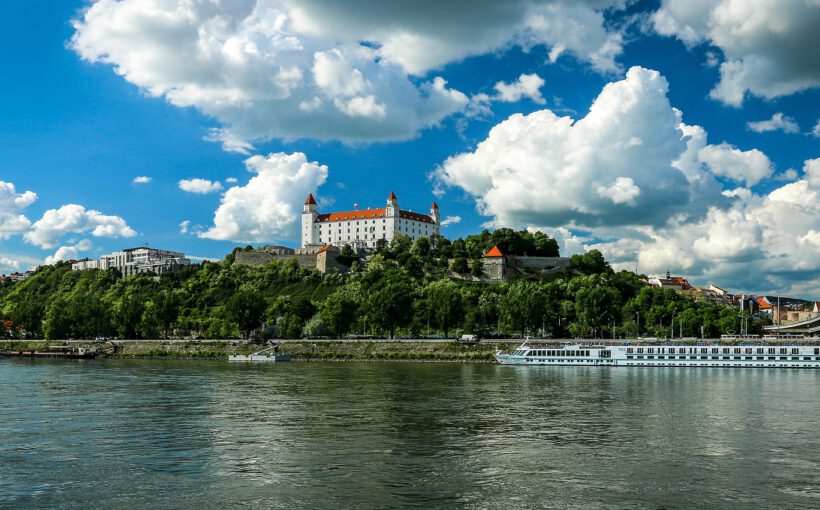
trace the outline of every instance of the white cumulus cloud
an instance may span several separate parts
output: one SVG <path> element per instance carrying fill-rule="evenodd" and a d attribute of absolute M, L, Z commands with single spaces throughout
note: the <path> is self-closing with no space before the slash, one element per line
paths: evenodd
<path fill-rule="evenodd" d="M 528 97 L 534 102 L 540 104 L 545 104 L 546 102 L 540 91 L 545 82 L 541 77 L 534 73 L 532 74 L 522 74 L 516 82 L 508 84 L 502 81 L 496 83 L 495 88 L 497 94 L 495 99 L 506 102 L 516 102 L 520 100 L 524 97 Z"/>
<path fill-rule="evenodd" d="M 780 112 L 776 112 L 770 119 L 759 121 L 747 122 L 747 128 L 755 132 L 761 133 L 766 132 L 776 131 L 780 130 L 786 133 L 799 133 L 800 129 L 796 121 Z"/>
<path fill-rule="evenodd" d="M 247 170 L 255 174 L 245 186 L 234 186 L 225 192 L 214 215 L 214 226 L 198 235 L 203 238 L 241 242 L 264 242 L 276 239 L 296 238 L 301 214 L 301 206 L 308 193 L 313 192 L 327 180 L 328 168 L 316 162 L 309 162 L 303 153 L 298 152 L 293 154 L 273 153 L 265 157 L 256 155 L 244 160 Z"/>
<path fill-rule="evenodd" d="M 595 190 L 600 197 L 609 199 L 615 204 L 627 204 L 633 206 L 637 205 L 635 200 L 640 194 L 640 188 L 636 186 L 632 178 L 620 176 L 609 186 L 600 186 Z"/>
<path fill-rule="evenodd" d="M 222 189 L 222 184 L 218 181 L 212 181 L 200 178 L 194 178 L 192 179 L 184 179 L 179 181 L 178 186 L 183 191 L 199 194 L 206 194 L 218 191 Z"/>
<path fill-rule="evenodd" d="M 706 42 L 720 49 L 724 57 L 720 67 L 720 81 L 711 92 L 712 97 L 732 106 L 740 106 L 747 93 L 769 99 L 792 94 L 799 91 L 820 86 L 820 34 L 817 29 L 820 24 L 820 2 L 813 0 L 780 1 L 764 0 L 663 0 L 660 9 L 651 16 L 655 30 L 662 35 L 673 36 L 690 46 Z"/>
<path fill-rule="evenodd" d="M 79 253 L 88 251 L 93 248 L 93 244 L 88 239 L 83 239 L 75 244 L 62 246 L 58 248 L 54 254 L 45 258 L 45 264 L 54 264 L 60 261 L 77 260 L 81 258 Z"/>
<path fill-rule="evenodd" d="M 751 186 L 763 179 L 771 176 L 774 170 L 773 164 L 765 154 L 755 148 L 745 152 L 725 142 L 718 145 L 710 145 L 703 148 L 698 152 L 698 159 L 705 163 L 712 172 L 739 182 L 744 182 Z"/>
<path fill-rule="evenodd" d="M 40 219 L 35 222 L 24 236 L 25 240 L 43 248 L 53 248 L 64 234 L 71 233 L 89 233 L 96 237 L 134 237 L 136 233 L 121 216 L 107 215 L 95 210 L 87 210 L 84 206 L 76 204 L 66 204 L 57 209 L 47 210 Z"/>
<path fill-rule="evenodd" d="M 444 227 L 454 224 L 460 223 L 462 219 L 461 217 L 456 215 L 457 216 L 448 216 L 443 219 L 440 224 L 442 226 L 440 227 Z"/>
<path fill-rule="evenodd" d="M 493 223 L 500 226 L 538 225 L 577 226 L 656 224 L 665 222 L 669 217 L 687 210 L 700 214 L 691 204 L 710 193 L 701 191 L 715 180 L 690 156 L 680 161 L 693 138 L 681 128 L 681 113 L 670 105 L 666 95 L 668 83 L 657 71 L 633 67 L 623 80 L 606 85 L 585 117 L 576 121 L 569 117 L 560 117 L 546 108 L 527 115 L 516 114 L 495 126 L 474 151 L 449 158 L 438 168 L 437 175 L 443 183 L 460 187 L 476 197 L 479 212 L 493 217 Z"/>
<path fill-rule="evenodd" d="M 21 193 L 17 192 L 13 183 L 7 182 L 0 180 L 0 239 L 7 239 L 13 235 L 22 233 L 30 227 L 31 221 L 21 212 L 38 198 L 34 192 L 28 191 Z"/>
<path fill-rule="evenodd" d="M 239 154 L 250 155 L 255 148 L 251 143 L 235 134 L 228 129 L 220 128 L 212 128 L 203 139 L 206 141 L 221 143 L 223 150 Z"/>
<path fill-rule="evenodd" d="M 7 274 L 19 271 L 20 269 L 20 263 L 18 260 L 12 259 L 8 257 L 0 256 L 0 274 Z"/>
<path fill-rule="evenodd" d="M 146 184 L 151 182 L 153 178 L 146 176 L 136 176 L 132 181 L 133 184 Z"/>
<path fill-rule="evenodd" d="M 187 234 L 189 231 L 190 224 L 190 220 L 183 220 L 179 225 L 179 230 L 180 234 Z"/>
<path fill-rule="evenodd" d="M 181 107 L 194 107 L 222 124 L 207 136 L 231 152 L 248 153 L 252 141 L 274 138 L 312 138 L 324 140 L 367 141 L 408 139 L 465 107 L 469 101 L 463 93 L 444 87 L 444 80 L 413 78 L 470 56 L 505 50 L 517 45 L 527 50 L 538 46 L 548 48 L 552 62 L 566 54 L 587 62 L 599 72 L 618 72 L 616 59 L 622 50 L 622 35 L 605 24 L 604 10 L 625 8 L 624 0 L 586 0 L 572 3 L 559 0 L 466 1 L 385 2 L 374 0 L 339 2 L 327 0 L 246 0 L 226 3 L 206 0 L 98 0 L 90 4 L 74 22 L 73 50 L 86 61 L 113 65 L 115 72 L 148 94 Z"/>

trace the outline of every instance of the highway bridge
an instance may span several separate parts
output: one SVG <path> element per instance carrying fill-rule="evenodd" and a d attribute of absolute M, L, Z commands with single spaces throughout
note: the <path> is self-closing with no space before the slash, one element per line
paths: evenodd
<path fill-rule="evenodd" d="M 778 325 L 765 326 L 764 331 L 768 334 L 776 333 L 787 334 L 801 334 L 814 336 L 820 333 L 820 315 L 815 317 L 801 321 Z"/>

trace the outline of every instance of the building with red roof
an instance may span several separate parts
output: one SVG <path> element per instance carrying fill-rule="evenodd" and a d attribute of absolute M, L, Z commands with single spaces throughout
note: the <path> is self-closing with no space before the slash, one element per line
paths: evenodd
<path fill-rule="evenodd" d="M 434 201 L 429 214 L 400 209 L 395 193 L 390 192 L 385 208 L 356 210 L 326 213 L 320 213 L 315 198 L 310 193 L 305 202 L 302 215 L 302 225 L 301 248 L 319 247 L 330 244 L 337 246 L 350 245 L 355 248 L 374 248 L 380 238 L 390 242 L 397 234 L 405 235 L 415 240 L 421 237 L 426 237 L 440 233 L 440 214 L 438 206 Z"/>

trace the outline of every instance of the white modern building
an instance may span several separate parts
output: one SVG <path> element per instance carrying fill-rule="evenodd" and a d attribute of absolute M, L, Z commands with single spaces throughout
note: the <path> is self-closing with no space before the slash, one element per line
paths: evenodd
<path fill-rule="evenodd" d="M 139 247 L 125 249 L 121 251 L 103 255 L 97 260 L 85 260 L 72 263 L 72 270 L 95 269 L 106 270 L 113 267 L 119 269 L 124 276 L 142 273 L 153 273 L 157 275 L 176 270 L 183 266 L 190 264 L 190 260 L 185 257 L 184 253 L 145 247 Z"/>
<path fill-rule="evenodd" d="M 396 195 L 391 192 L 385 208 L 357 210 L 319 214 L 317 203 L 311 193 L 307 198 L 303 207 L 301 246 L 308 249 L 325 245 L 350 245 L 355 248 L 374 248 L 379 239 L 384 239 L 389 243 L 398 233 L 414 239 L 440 233 L 440 215 L 437 203 L 433 203 L 429 215 L 400 209 Z"/>

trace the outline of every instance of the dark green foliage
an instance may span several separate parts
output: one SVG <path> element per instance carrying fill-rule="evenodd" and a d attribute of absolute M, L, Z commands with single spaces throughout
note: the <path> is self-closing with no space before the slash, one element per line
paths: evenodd
<path fill-rule="evenodd" d="M 648 288 L 640 276 L 627 271 L 615 273 L 597 250 L 571 257 L 571 271 L 558 275 L 534 276 L 509 283 L 491 284 L 453 278 L 453 273 L 481 275 L 483 254 L 496 244 L 507 255 L 558 256 L 555 242 L 544 234 L 500 229 L 451 242 L 440 235 L 414 241 L 404 235 L 378 245 L 377 253 L 354 274 L 324 274 L 300 268 L 295 258 L 258 267 L 233 264 L 235 253 L 249 248 L 236 248 L 225 260 L 194 265 L 156 279 L 145 274 L 123 278 L 118 271 L 73 271 L 64 263 L 42 267 L 32 276 L 20 282 L 0 281 L 0 319 L 14 322 L 11 331 L 0 331 L 2 335 L 15 338 L 93 338 L 99 336 L 135 338 L 175 337 L 196 338 L 274 337 L 297 338 L 303 335 L 340 337 L 351 333 L 377 335 L 448 335 L 459 331 L 487 337 L 514 334 L 544 334 L 552 337 L 677 336 L 713 336 L 740 332 L 742 311 L 667 289 Z M 749 320 L 749 332 L 758 333 L 764 321 Z"/>
<path fill-rule="evenodd" d="M 249 338 L 251 333 L 262 325 L 264 314 L 267 308 L 267 303 L 261 293 L 255 290 L 249 289 L 240 289 L 232 296 L 227 301 L 225 305 L 225 311 L 229 320 L 236 323 L 244 338 Z"/>

